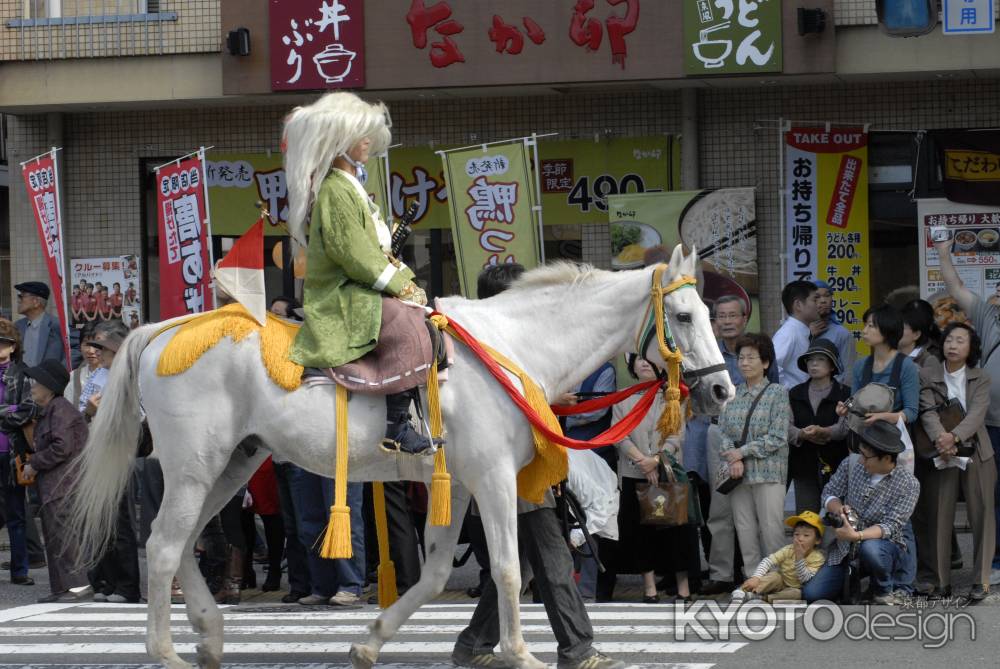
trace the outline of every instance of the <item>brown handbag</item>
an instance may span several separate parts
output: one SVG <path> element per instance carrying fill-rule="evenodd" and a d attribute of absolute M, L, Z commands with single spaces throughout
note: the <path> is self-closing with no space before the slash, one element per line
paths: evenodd
<path fill-rule="evenodd" d="M 25 453 L 23 457 L 20 455 L 15 454 L 15 460 L 16 484 L 23 486 L 29 486 L 35 483 L 35 476 L 25 477 L 23 471 L 24 465 L 30 461 L 30 453 Z M 35 422 L 31 421 L 22 428 L 22 432 L 29 445 L 33 444 L 34 430 Z"/>
<path fill-rule="evenodd" d="M 660 479 L 656 485 L 645 483 L 637 483 L 635 487 L 639 506 L 640 525 L 668 527 L 674 527 L 688 524 L 688 498 L 690 487 L 687 481 L 673 480 L 668 480 L 665 467 L 661 461 L 659 468 Z"/>
<path fill-rule="evenodd" d="M 966 417 L 966 413 L 957 399 L 942 396 L 943 400 L 941 404 L 927 409 L 924 411 L 936 411 L 945 432 L 949 432 L 959 425 Z M 912 439 L 916 455 L 924 459 L 932 459 L 939 456 L 939 452 L 923 426 L 922 421 L 918 418 L 914 425 Z M 978 437 L 974 435 L 968 440 L 962 441 L 956 448 L 956 455 L 962 457 L 972 457 L 978 442 Z M 934 388 L 930 389 L 941 397 L 941 392 Z"/>

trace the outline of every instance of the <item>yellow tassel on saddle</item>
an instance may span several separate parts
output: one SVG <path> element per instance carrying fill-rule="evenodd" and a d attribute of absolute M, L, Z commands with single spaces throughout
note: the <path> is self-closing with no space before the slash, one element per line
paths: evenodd
<path fill-rule="evenodd" d="M 336 458 L 334 504 L 330 509 L 330 516 L 320 553 L 321 557 L 329 559 L 349 558 L 353 556 L 351 537 L 351 526 L 350 509 L 347 505 L 348 445 L 348 390 L 339 384 L 336 387 Z"/>
<path fill-rule="evenodd" d="M 378 587 L 378 604 L 380 608 L 389 608 L 398 598 L 395 564 L 390 557 L 384 490 L 384 484 L 380 482 L 374 482 L 372 491 L 379 559 L 377 571 Z"/>
<path fill-rule="evenodd" d="M 432 526 L 447 526 L 451 524 L 451 477 L 448 472 L 444 447 L 442 446 L 436 450 L 430 495 L 430 521 Z M 431 366 L 428 376 L 427 388 L 428 394 L 428 409 L 432 439 L 439 440 L 443 432 L 443 425 L 440 402 L 437 362 L 435 361 Z M 433 321 L 439 328 L 448 325 L 445 318 L 442 325 L 440 320 Z"/>

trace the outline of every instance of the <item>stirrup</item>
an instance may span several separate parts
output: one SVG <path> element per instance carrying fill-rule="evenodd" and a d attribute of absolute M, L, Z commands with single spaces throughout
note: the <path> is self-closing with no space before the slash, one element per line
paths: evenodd
<path fill-rule="evenodd" d="M 419 457 L 423 457 L 435 455 L 439 447 L 444 445 L 444 439 L 430 439 L 431 446 L 419 452 L 414 453 L 403 450 L 400 442 L 396 440 L 385 437 L 379 442 L 379 448 L 387 453 Z"/>

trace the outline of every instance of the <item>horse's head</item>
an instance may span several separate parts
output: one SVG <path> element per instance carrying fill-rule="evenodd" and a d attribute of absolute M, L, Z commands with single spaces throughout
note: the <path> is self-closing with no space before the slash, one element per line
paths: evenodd
<path fill-rule="evenodd" d="M 709 311 L 697 292 L 693 279 L 696 275 L 698 260 L 695 249 L 686 258 L 679 243 L 674 250 L 669 264 L 661 279 L 663 298 L 666 337 L 682 354 L 682 368 L 683 380 L 689 386 L 692 409 L 698 413 L 715 415 L 719 413 L 727 401 L 734 396 L 735 391 L 712 329 Z M 648 346 L 646 353 L 650 360 L 659 366 L 666 366 L 657 346 Z"/>

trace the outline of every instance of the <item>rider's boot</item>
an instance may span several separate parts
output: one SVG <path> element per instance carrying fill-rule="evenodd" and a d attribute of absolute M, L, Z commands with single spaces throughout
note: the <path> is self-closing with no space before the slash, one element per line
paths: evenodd
<path fill-rule="evenodd" d="M 409 391 L 398 393 L 386 396 L 387 416 L 387 424 L 385 437 L 382 443 L 383 447 L 391 451 L 397 451 L 409 454 L 421 454 L 432 450 L 432 442 L 428 437 L 417 432 L 410 422 L 409 408 L 411 403 L 412 395 Z"/>

